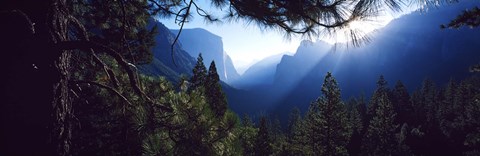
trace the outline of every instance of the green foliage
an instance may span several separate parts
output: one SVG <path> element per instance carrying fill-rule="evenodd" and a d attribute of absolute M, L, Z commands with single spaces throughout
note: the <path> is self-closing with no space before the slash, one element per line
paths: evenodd
<path fill-rule="evenodd" d="M 222 86 L 221 86 L 219 77 L 217 73 L 216 67 L 214 61 L 212 61 L 209 68 L 208 75 L 207 75 L 205 84 L 206 94 L 207 100 L 210 105 L 210 106 L 215 113 L 216 116 L 223 116 L 225 112 L 227 109 L 227 100 L 225 95 L 222 90 Z"/>
<path fill-rule="evenodd" d="M 197 58 L 197 62 L 193 70 L 193 75 L 190 80 L 191 85 L 190 86 L 189 91 L 200 88 L 200 87 L 204 87 L 207 77 L 207 70 L 204 64 L 203 63 L 203 58 L 201 54 L 201 52 Z"/>
<path fill-rule="evenodd" d="M 373 116 L 376 112 L 376 108 L 377 108 L 379 104 L 376 102 L 380 101 L 378 99 L 384 94 L 389 94 L 390 90 L 388 89 L 387 82 L 384 78 L 383 75 L 380 75 L 379 79 L 377 82 L 377 87 L 372 96 L 369 103 L 367 111 L 367 121 L 370 121 L 373 117 Z"/>
<path fill-rule="evenodd" d="M 248 156 L 253 156 L 255 153 L 255 143 L 258 132 L 258 128 L 255 128 L 251 120 L 248 116 L 249 115 L 245 114 L 242 120 L 242 125 L 240 128 L 239 141 L 240 139 L 241 146 L 243 150 L 243 155 Z"/>
<path fill-rule="evenodd" d="M 349 124 L 352 129 L 352 134 L 350 138 L 350 140 L 347 146 L 348 151 L 350 155 L 354 155 L 360 153 L 361 149 L 361 141 L 364 130 L 365 110 L 366 110 L 365 105 L 362 101 L 358 101 L 354 98 L 351 98 L 347 103 L 347 107 Z"/>
<path fill-rule="evenodd" d="M 304 151 L 305 142 L 304 125 L 300 112 L 300 111 L 296 106 L 292 111 L 290 115 L 289 121 L 287 129 L 287 144 L 288 142 L 287 149 L 287 155 L 301 155 Z"/>
<path fill-rule="evenodd" d="M 139 127 L 149 127 L 153 131 L 147 131 L 143 144 L 144 150 L 144 154 L 165 155 L 165 154 L 182 155 L 230 155 L 241 152 L 240 145 L 238 138 L 239 133 L 242 133 L 238 129 L 240 123 L 238 118 L 232 111 L 226 111 L 223 116 L 216 116 L 214 112 L 210 107 L 202 90 L 194 90 L 189 93 L 184 90 L 178 92 L 173 89 L 170 84 L 165 84 L 158 88 L 164 89 L 163 95 L 158 97 L 160 103 L 172 106 L 173 112 L 164 112 L 156 109 L 154 115 L 148 115 L 143 118 Z M 149 125 L 148 120 L 153 117 L 155 121 Z M 153 106 L 147 106 L 147 108 L 156 108 L 154 104 Z"/>
<path fill-rule="evenodd" d="M 92 41 L 106 45 L 114 49 L 130 62 L 134 64 L 142 64 L 149 63 L 152 59 L 153 55 L 151 49 L 155 43 L 154 37 L 157 33 L 156 26 L 148 30 L 147 25 L 151 17 L 150 16 L 148 4 L 145 0 L 137 0 L 121 1 L 101 0 L 92 1 L 82 0 L 75 0 L 70 2 L 72 7 L 73 13 L 83 25 L 87 31 L 89 36 Z M 80 31 L 79 35 L 83 35 Z"/>
<path fill-rule="evenodd" d="M 396 152 L 397 145 L 397 141 L 395 135 L 395 129 L 399 126 L 394 124 L 394 120 L 396 115 L 394 111 L 393 107 L 386 93 L 382 93 L 374 102 L 377 103 L 377 108 L 375 109 L 375 113 L 372 120 L 371 120 L 364 137 L 363 142 L 362 152 L 366 155 L 394 155 L 397 151 Z"/>
<path fill-rule="evenodd" d="M 286 153 L 286 145 L 287 147 L 286 137 L 282 130 L 282 127 L 278 118 L 275 118 L 271 124 L 268 124 L 269 133 L 271 137 L 272 145 L 272 149 L 273 155 L 282 155 Z"/>
<path fill-rule="evenodd" d="M 401 81 L 397 81 L 395 87 L 392 92 L 392 103 L 394 107 L 394 109 L 397 114 L 397 115 L 395 123 L 398 124 L 404 124 L 402 123 L 412 124 L 411 119 L 412 121 L 412 116 L 413 108 L 410 101 L 410 97 L 407 89 L 403 84 Z"/>
<path fill-rule="evenodd" d="M 255 155 L 258 156 L 264 156 L 269 155 L 273 153 L 272 148 L 272 143 L 271 136 L 269 133 L 267 122 L 265 117 L 262 117 L 260 120 L 259 130 L 258 131 L 255 142 Z"/>
<path fill-rule="evenodd" d="M 448 27 L 449 28 L 453 28 L 457 29 L 464 26 L 468 26 L 470 28 L 475 28 L 479 26 L 480 24 L 480 10 L 478 6 L 476 6 L 471 9 L 463 11 L 463 12 L 454 19 L 450 21 L 447 25 L 441 25 L 442 30 L 443 29 Z"/>
<path fill-rule="evenodd" d="M 307 114 L 307 121 L 310 125 L 308 130 L 307 137 L 311 139 L 312 152 L 315 154 L 328 155 L 348 155 L 346 147 L 349 141 L 351 133 L 351 129 L 348 118 L 346 108 L 340 97 L 340 90 L 337 85 L 336 81 L 330 73 L 327 73 L 321 90 L 323 95 L 313 103 L 313 105 Z"/>
<path fill-rule="evenodd" d="M 454 155 L 478 155 L 480 132 L 480 93 L 477 89 L 480 85 L 480 81 L 475 78 L 465 80 L 458 84 L 451 80 L 445 89 L 438 91 L 430 80 L 425 80 L 421 89 L 414 92 L 410 100 L 405 86 L 399 81 L 391 92 L 387 89 L 385 80 L 381 77 L 376 91 L 369 102 L 376 105 L 370 121 L 365 121 L 368 115 L 363 96 L 357 99 L 352 98 L 344 105 L 335 78 L 328 72 L 322 87 L 322 96 L 312 102 L 303 119 L 299 110 L 295 108 L 290 115 L 286 133 L 283 132 L 277 119 L 270 123 L 263 117 L 257 127 L 246 114 L 241 123 L 236 114 L 226 108 L 223 115 L 217 114 L 215 107 L 208 100 L 208 92 L 212 89 L 205 90 L 208 79 L 218 80 L 218 77 L 208 78 L 216 73 L 213 62 L 204 82 L 200 82 L 201 88 L 189 91 L 187 79 L 183 78 L 178 85 L 174 86 L 164 78 L 141 76 L 142 88 L 148 96 L 154 99 L 155 103 L 151 103 L 132 93 L 129 87 L 119 87 L 120 93 L 129 99 L 129 103 L 105 89 L 81 86 L 82 91 L 77 94 L 81 97 L 75 100 L 75 108 L 79 123 L 78 131 L 73 132 L 73 155 L 80 155 L 204 155 L 356 155 L 412 155 L 412 153 L 424 155 L 442 153 Z M 102 83 L 110 83 L 101 72 L 89 75 L 78 69 L 77 73 L 85 78 L 93 78 Z M 118 80 L 120 84 L 128 83 L 127 77 L 123 75 Z M 435 152 L 431 152 L 434 147 L 443 147 Z M 167 111 L 162 107 L 171 107 L 173 111 Z M 222 92 L 217 80 L 217 89 Z M 396 118 L 403 115 L 402 121 Z M 119 72 L 117 67 L 112 70 Z"/>

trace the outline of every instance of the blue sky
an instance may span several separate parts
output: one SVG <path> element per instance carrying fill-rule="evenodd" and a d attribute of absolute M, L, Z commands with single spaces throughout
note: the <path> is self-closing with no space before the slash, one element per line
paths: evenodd
<path fill-rule="evenodd" d="M 250 66 L 256 62 L 266 57 L 282 53 L 288 53 L 293 54 L 303 39 L 299 36 L 294 36 L 288 39 L 284 37 L 284 33 L 272 30 L 261 30 L 258 26 L 243 21 L 216 23 L 210 23 L 206 22 L 195 14 L 189 22 L 184 25 L 184 29 L 193 28 L 202 28 L 222 37 L 224 49 L 232 59 L 236 69 L 241 74 Z M 375 30 L 373 29 L 381 28 L 394 18 L 390 15 L 387 16 L 379 17 L 378 22 L 370 23 L 356 23 L 352 24 L 352 28 L 363 29 L 367 32 Z M 199 6 L 211 12 L 210 13 L 219 17 L 224 16 L 221 11 L 211 7 L 209 4 L 204 1 L 198 1 Z M 173 19 L 161 19 L 159 20 L 170 29 L 180 29 L 179 25 L 175 23 Z M 335 40 L 327 38 L 321 39 L 333 44 Z M 338 41 L 344 41 L 343 37 L 340 36 L 335 39 Z"/>

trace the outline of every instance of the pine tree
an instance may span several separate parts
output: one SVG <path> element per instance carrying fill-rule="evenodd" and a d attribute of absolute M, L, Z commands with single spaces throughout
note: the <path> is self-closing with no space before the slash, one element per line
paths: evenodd
<path fill-rule="evenodd" d="M 479 26 L 480 24 L 480 8 L 477 6 L 471 9 L 467 10 L 464 11 L 460 14 L 454 19 L 450 21 L 447 25 L 441 25 L 441 28 L 444 29 L 448 27 L 449 28 L 453 28 L 457 29 L 464 26 L 467 26 L 471 28 L 475 28 Z"/>
<path fill-rule="evenodd" d="M 244 114 L 242 120 L 242 126 L 245 127 L 254 127 L 254 125 L 251 119 L 248 115 L 249 114 Z"/>
<path fill-rule="evenodd" d="M 463 143 L 466 147 L 466 151 L 462 154 L 467 155 L 480 155 L 480 95 L 477 91 L 475 98 L 474 96 L 472 103 L 471 101 L 466 107 L 467 112 L 465 113 L 466 123 L 467 123 L 465 127 L 466 133 L 465 139 Z"/>
<path fill-rule="evenodd" d="M 451 125 L 454 124 L 454 120 L 456 116 L 456 112 L 454 110 L 455 98 L 457 90 L 457 85 L 453 79 L 451 79 L 448 83 L 446 88 L 444 92 L 443 93 L 443 100 L 439 103 L 439 107 L 437 111 L 437 116 L 439 123 L 440 129 L 445 136 L 449 137 L 452 132 L 451 131 Z"/>
<path fill-rule="evenodd" d="M 286 145 L 287 147 L 286 137 L 282 130 L 281 123 L 280 125 L 280 121 L 276 116 L 275 118 L 271 124 L 267 124 L 269 125 L 269 133 L 271 137 L 272 145 L 272 151 L 273 151 L 272 155 L 281 155 L 286 154 Z"/>
<path fill-rule="evenodd" d="M 265 117 L 262 117 L 260 121 L 259 130 L 256 138 L 255 145 L 255 155 L 258 156 L 265 156 L 269 155 L 273 153 L 271 145 L 272 144 L 271 137 L 269 133 L 267 122 Z"/>
<path fill-rule="evenodd" d="M 191 85 L 189 88 L 189 92 L 193 91 L 192 90 L 201 88 L 206 89 L 203 87 L 205 87 L 204 85 L 206 81 L 207 74 L 207 70 L 203 62 L 203 58 L 201 54 L 201 52 L 197 58 L 197 61 L 195 66 L 193 70 L 193 75 L 190 80 Z"/>
<path fill-rule="evenodd" d="M 475 113 L 474 111 L 478 110 L 478 103 L 475 98 L 475 93 L 478 88 L 474 87 L 472 83 L 464 79 L 458 86 L 454 99 L 453 109 L 454 115 L 453 122 L 448 126 L 450 130 L 448 137 L 448 139 L 452 141 L 453 145 L 458 148 L 457 149 L 455 154 L 459 154 L 463 151 L 459 150 L 466 147 L 464 146 L 471 142 L 465 142 L 466 137 L 469 133 L 477 131 L 478 134 L 478 127 L 473 126 L 476 124 L 469 124 L 469 118 L 471 122 L 479 119 L 473 119 Z M 478 126 L 478 122 L 476 125 Z"/>
<path fill-rule="evenodd" d="M 350 138 L 351 133 L 351 129 L 347 115 L 346 107 L 341 100 L 340 90 L 334 77 L 328 72 L 324 80 L 321 91 L 322 91 L 322 96 L 314 103 L 318 109 L 311 110 L 314 112 L 308 112 L 313 115 L 310 120 L 314 119 L 313 120 L 314 122 L 307 121 L 308 124 L 311 124 L 310 131 L 307 137 L 313 139 L 313 154 L 330 155 L 348 155 L 346 147 Z"/>
<path fill-rule="evenodd" d="M 322 147 L 324 150 L 323 155 L 347 155 L 346 146 L 349 140 L 351 133 L 351 129 L 349 123 L 345 106 L 341 100 L 340 90 L 334 77 L 328 72 L 325 78 L 324 83 L 321 90 L 323 95 L 318 102 L 319 107 L 320 111 L 319 114 L 321 120 L 324 120 L 323 125 L 321 125 L 322 129 L 319 133 L 322 133 L 323 138 L 321 140 Z"/>
<path fill-rule="evenodd" d="M 194 90 L 189 93 L 183 91 L 177 92 L 171 89 L 168 89 L 163 96 L 159 97 L 161 101 L 172 106 L 175 112 L 167 113 L 160 111 L 156 112 L 155 118 L 166 121 L 164 122 L 156 123 L 163 126 L 158 126 L 151 136 L 160 135 L 165 135 L 163 138 L 163 142 L 170 142 L 166 148 L 166 152 L 175 155 L 229 155 L 235 153 L 241 152 L 240 147 L 240 142 L 238 142 L 236 132 L 239 125 L 239 121 L 235 114 L 230 111 L 226 111 L 224 116 L 219 117 L 215 116 L 215 113 L 211 110 L 202 90 Z"/>
<path fill-rule="evenodd" d="M 366 127 L 368 126 L 367 113 L 367 107 L 365 97 L 364 93 L 363 95 L 362 93 L 357 101 L 358 105 L 357 103 L 356 109 L 357 109 L 360 116 L 362 120 L 363 126 L 363 130 L 365 130 L 365 126 Z M 362 135 L 363 133 L 365 131 L 362 131 Z"/>
<path fill-rule="evenodd" d="M 382 93 L 376 101 L 377 105 L 377 109 L 375 109 L 375 113 L 367 129 L 367 131 L 363 139 L 363 144 L 362 151 L 364 155 L 394 155 L 398 146 L 397 140 L 395 136 L 395 130 L 398 126 L 394 124 L 395 117 L 396 115 L 394 111 L 393 107 L 386 93 Z"/>
<path fill-rule="evenodd" d="M 367 111 L 367 122 L 369 122 L 373 117 L 373 116 L 376 112 L 375 110 L 378 106 L 378 99 L 384 94 L 389 94 L 389 90 L 387 85 L 387 81 L 385 80 L 383 75 L 380 75 L 379 79 L 377 82 L 377 87 L 373 94 L 371 99 L 370 100 Z"/>
<path fill-rule="evenodd" d="M 362 118 L 363 118 L 359 110 L 359 105 L 364 105 L 363 103 L 359 102 L 354 98 L 352 98 L 348 101 L 347 106 L 349 123 L 352 129 L 352 135 L 347 146 L 348 151 L 350 156 L 351 155 L 358 155 L 359 152 L 360 154 L 362 137 L 364 130 L 364 124 Z"/>
<path fill-rule="evenodd" d="M 256 147 L 255 147 L 257 132 L 258 134 L 258 129 L 254 127 L 254 125 L 251 120 L 249 116 L 246 114 L 244 114 L 244 116 L 242 120 L 242 125 L 240 134 L 239 138 L 241 145 L 243 149 L 243 155 L 248 156 L 253 156 L 255 153 Z"/>
<path fill-rule="evenodd" d="M 303 154 L 303 148 L 305 145 L 305 141 L 303 130 L 304 130 L 303 123 L 301 116 L 300 111 L 296 106 L 292 111 L 289 117 L 289 121 L 287 129 L 287 141 L 288 145 L 287 150 L 288 155 L 299 155 Z"/>
<path fill-rule="evenodd" d="M 299 127 L 297 127 L 300 123 L 302 119 L 301 118 L 301 114 L 299 109 L 297 108 L 299 107 L 294 107 L 289 115 L 289 118 L 287 128 L 287 136 L 289 139 L 292 135 L 293 137 L 294 131 Z"/>
<path fill-rule="evenodd" d="M 320 137 L 317 133 L 321 130 L 320 127 L 321 126 L 323 121 L 321 120 L 320 119 L 318 114 L 319 110 L 318 104 L 315 102 L 311 102 L 309 106 L 308 110 L 305 115 L 305 120 L 303 126 L 304 130 L 303 131 L 305 146 L 303 152 L 306 155 L 313 155 L 320 152 L 319 146 L 318 144 L 321 138 Z"/>
<path fill-rule="evenodd" d="M 410 97 L 408 93 L 408 91 L 401 81 L 397 81 L 397 82 L 393 91 L 392 92 L 392 102 L 394 109 L 397 114 L 397 117 L 395 123 L 397 124 L 401 124 L 406 123 L 411 125 L 410 121 L 412 117 L 411 113 L 413 112 L 413 108 L 410 102 Z"/>
<path fill-rule="evenodd" d="M 436 114 L 435 110 L 436 111 L 438 107 L 437 103 L 438 99 L 438 93 L 432 80 L 428 79 L 425 79 L 422 85 L 421 91 L 423 99 L 422 102 L 423 107 L 424 115 L 423 119 L 431 129 L 433 129 L 432 124 L 436 123 L 436 117 L 435 119 Z"/>
<path fill-rule="evenodd" d="M 212 109 L 218 117 L 219 116 L 223 116 L 225 112 L 227 109 L 227 100 L 225 94 L 223 93 L 218 74 L 217 73 L 215 63 L 216 62 L 212 61 L 209 68 L 208 74 L 206 78 L 205 89 L 206 97 Z"/>

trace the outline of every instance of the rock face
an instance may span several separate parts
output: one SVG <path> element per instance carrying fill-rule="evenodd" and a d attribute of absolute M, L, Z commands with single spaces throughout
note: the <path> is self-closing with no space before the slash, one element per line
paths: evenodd
<path fill-rule="evenodd" d="M 238 79 L 239 75 L 234 67 L 233 63 L 230 57 L 223 49 L 223 45 L 222 38 L 206 30 L 199 28 L 193 29 L 183 29 L 179 38 L 183 48 L 192 56 L 196 58 L 201 53 L 204 60 L 204 64 L 208 67 L 210 65 L 211 61 L 215 61 L 218 73 L 221 80 L 227 83 L 230 83 Z M 171 30 L 174 34 L 178 34 L 178 30 Z"/>
<path fill-rule="evenodd" d="M 161 23 L 152 19 L 150 22 L 150 27 L 153 27 L 153 25 L 157 25 L 158 34 L 155 38 L 156 44 L 153 48 L 153 60 L 148 64 L 139 66 L 139 70 L 143 73 L 149 75 L 160 76 L 164 76 L 168 79 L 172 81 L 177 81 L 181 74 L 184 74 L 191 77 L 193 67 L 197 61 L 185 51 L 178 41 L 174 46 L 174 53 L 172 59 L 171 49 L 171 45 L 175 39 L 175 35 L 166 27 Z"/>

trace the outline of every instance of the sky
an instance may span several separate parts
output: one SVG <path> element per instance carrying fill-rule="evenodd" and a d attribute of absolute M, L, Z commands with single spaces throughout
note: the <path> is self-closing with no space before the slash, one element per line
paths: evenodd
<path fill-rule="evenodd" d="M 261 30 L 257 25 L 248 23 L 243 21 L 216 23 L 209 23 L 197 15 L 195 14 L 191 20 L 184 25 L 184 29 L 195 28 L 202 28 L 222 37 L 223 44 L 225 52 L 230 56 L 238 73 L 241 74 L 250 67 L 250 66 L 266 57 L 279 54 L 291 54 L 295 53 L 303 38 L 298 36 L 294 36 L 288 39 L 280 32 L 272 30 Z M 360 29 L 367 33 L 373 31 L 386 25 L 395 17 L 389 14 L 387 16 L 383 16 L 374 20 L 377 22 L 362 22 L 352 23 L 351 27 L 355 29 Z M 209 11 L 213 10 L 212 14 L 220 17 L 224 14 L 220 11 L 211 7 L 206 1 L 198 1 L 199 6 Z M 181 27 L 171 18 L 169 19 L 159 19 L 164 25 L 170 29 L 178 29 Z M 335 38 L 322 38 L 320 39 L 332 44 L 336 42 L 345 42 L 345 39 L 340 35 Z"/>

